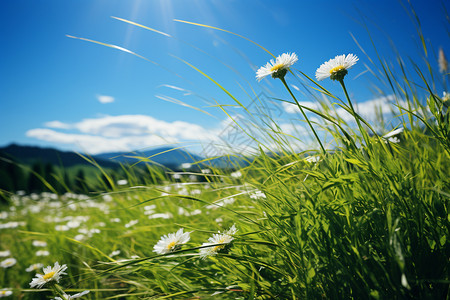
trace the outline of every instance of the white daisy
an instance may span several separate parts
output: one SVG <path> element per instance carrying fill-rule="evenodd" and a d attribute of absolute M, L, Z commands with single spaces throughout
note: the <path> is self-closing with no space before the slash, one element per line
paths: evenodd
<path fill-rule="evenodd" d="M 66 274 L 68 273 L 63 272 L 68 268 L 65 264 L 61 266 L 56 261 L 53 267 L 49 266 L 43 269 L 44 275 L 38 274 L 36 274 L 36 278 L 33 278 L 31 284 L 30 282 L 30 287 L 33 288 L 35 287 L 40 288 L 47 283 L 53 281 L 59 282 L 61 275 Z"/>
<path fill-rule="evenodd" d="M 8 268 L 14 266 L 17 262 L 18 261 L 14 258 L 8 258 L 6 259 L 1 262 L 0 261 L 0 266 L 3 268 Z"/>
<path fill-rule="evenodd" d="M 129 182 L 125 179 L 122 179 L 117 181 L 117 185 L 127 185 L 128 183 Z"/>
<path fill-rule="evenodd" d="M 6 219 L 8 216 L 8 212 L 4 211 L 1 211 L 0 214 L 0 219 Z"/>
<path fill-rule="evenodd" d="M 0 257 L 6 257 L 11 255 L 11 254 L 10 250 L 6 250 L 4 251 L 0 251 Z"/>
<path fill-rule="evenodd" d="M 256 190 L 254 193 L 250 194 L 250 198 L 255 199 L 259 199 L 266 198 L 266 196 L 262 191 Z"/>
<path fill-rule="evenodd" d="M 214 203 L 205 207 L 208 209 L 216 209 L 220 207 L 222 207 L 226 205 L 231 204 L 235 202 L 235 199 L 232 197 L 227 197 L 229 198 L 225 198 L 220 201 L 216 202 L 212 202 Z"/>
<path fill-rule="evenodd" d="M 242 177 L 242 173 L 239 171 L 235 171 L 237 172 L 233 172 L 229 175 L 232 175 L 230 176 L 234 178 L 238 178 Z"/>
<path fill-rule="evenodd" d="M 5 228 L 7 229 L 16 228 L 21 225 L 24 225 L 24 223 L 21 223 L 13 221 L 11 222 L 0 224 L 0 229 L 5 229 Z"/>
<path fill-rule="evenodd" d="M 190 232 L 183 233 L 184 228 L 180 228 L 176 233 L 171 233 L 162 237 L 154 247 L 153 253 L 154 252 L 155 252 L 159 254 L 164 254 L 177 250 L 178 247 L 179 249 L 179 245 L 187 243 L 190 239 Z"/>
<path fill-rule="evenodd" d="M 191 168 L 192 165 L 189 163 L 182 163 L 181 166 L 182 169 L 187 169 Z"/>
<path fill-rule="evenodd" d="M 12 295 L 13 293 L 11 289 L 0 289 L 0 297 L 6 297 Z"/>
<path fill-rule="evenodd" d="M 40 250 L 36 252 L 36 256 L 49 256 L 50 254 L 50 252 L 46 250 Z"/>
<path fill-rule="evenodd" d="M 82 234 L 79 234 L 75 236 L 74 239 L 78 241 L 83 241 L 86 237 L 86 236 Z"/>
<path fill-rule="evenodd" d="M 217 254 L 219 252 L 227 248 L 234 239 L 234 235 L 236 234 L 237 230 L 234 224 L 229 230 L 222 233 L 219 232 L 218 234 L 213 234 L 213 236 L 208 239 L 209 243 L 203 243 L 202 246 L 206 248 L 204 248 L 199 249 L 201 258 L 206 258 L 208 256 L 213 256 Z M 218 244 L 223 244 L 221 245 L 216 245 Z M 214 245 L 216 246 L 211 246 Z M 212 247 L 207 247 L 210 246 Z"/>
<path fill-rule="evenodd" d="M 47 245 L 48 244 L 44 241 L 37 240 L 33 240 L 32 245 L 36 247 L 46 247 Z"/>
<path fill-rule="evenodd" d="M 124 225 L 126 227 L 124 228 L 129 228 L 135 225 L 140 221 L 137 220 L 131 220 L 130 222 Z"/>
<path fill-rule="evenodd" d="M 292 66 L 299 59 L 295 53 L 284 53 L 276 58 L 276 60 L 271 59 L 265 66 L 261 67 L 257 70 L 256 77 L 258 81 L 260 81 L 267 76 L 270 75 L 274 78 L 284 78 L 290 66 Z"/>
<path fill-rule="evenodd" d="M 320 161 L 320 156 L 316 155 L 313 155 L 306 157 L 305 160 L 306 161 L 310 163 L 315 163 L 319 161 Z"/>
<path fill-rule="evenodd" d="M 118 255 L 122 252 L 120 250 L 116 250 L 112 252 L 109 256 L 109 257 L 113 257 Z"/>
<path fill-rule="evenodd" d="M 146 211 L 150 211 L 156 209 L 156 205 L 154 204 L 150 205 L 144 206 L 144 210 Z"/>
<path fill-rule="evenodd" d="M 85 291 L 73 295 L 69 295 L 65 294 L 64 295 L 63 294 L 64 298 L 59 297 L 55 297 L 54 300 L 69 300 L 79 298 L 89 293 L 90 292 L 89 290 L 85 290 Z"/>
<path fill-rule="evenodd" d="M 148 216 L 150 217 L 147 218 L 152 219 L 156 219 L 160 218 L 165 219 L 169 219 L 173 217 L 171 213 L 167 212 L 168 213 L 156 213 Z"/>
<path fill-rule="evenodd" d="M 76 220 L 72 220 L 70 221 L 65 225 L 69 228 L 78 228 L 81 224 L 82 223 Z"/>
<path fill-rule="evenodd" d="M 69 229 L 71 228 L 66 225 L 56 225 L 55 228 L 56 231 L 66 231 L 71 230 Z"/>
<path fill-rule="evenodd" d="M 385 143 L 386 141 L 386 140 L 392 143 L 399 143 L 400 141 L 398 137 L 396 136 L 404 132 L 404 128 L 399 128 L 397 129 L 392 131 L 387 134 L 383 135 L 382 138 L 385 139 Z"/>
<path fill-rule="evenodd" d="M 359 60 L 357 56 L 353 54 L 346 55 L 339 55 L 332 59 L 322 64 L 316 71 L 316 79 L 320 81 L 329 77 L 333 80 L 342 80 L 348 72 L 347 70 L 353 66 Z"/>
<path fill-rule="evenodd" d="M 31 264 L 27 269 L 26 267 L 26 272 L 30 272 L 35 271 L 43 267 L 44 265 L 41 263 L 34 263 L 36 264 Z"/>

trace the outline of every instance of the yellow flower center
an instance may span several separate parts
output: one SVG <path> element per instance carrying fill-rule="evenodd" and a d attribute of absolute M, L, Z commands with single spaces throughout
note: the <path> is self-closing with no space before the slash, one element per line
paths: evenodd
<path fill-rule="evenodd" d="M 222 249 L 225 248 L 225 245 L 217 245 L 219 246 L 215 246 L 213 249 L 214 252 L 218 252 L 217 251 Z M 223 237 L 217 241 L 217 244 L 221 244 L 226 242 L 225 237 Z"/>
<path fill-rule="evenodd" d="M 50 272 L 44 275 L 43 278 L 45 280 L 51 279 L 54 275 L 55 273 L 55 271 L 51 271 L 53 272 Z"/>
<path fill-rule="evenodd" d="M 222 245 L 220 245 L 218 246 L 213 247 L 213 252 L 216 252 L 221 249 L 225 247 Z"/>
<path fill-rule="evenodd" d="M 283 68 L 284 65 L 280 63 L 278 64 L 277 64 L 271 67 L 270 71 L 273 72 L 275 72 L 282 68 Z"/>
<path fill-rule="evenodd" d="M 342 70 L 346 68 L 345 67 L 341 65 L 333 68 L 329 71 L 331 73 L 329 74 L 333 74 L 334 73 Z"/>
<path fill-rule="evenodd" d="M 167 245 L 167 249 L 171 249 L 177 244 L 175 243 L 177 242 L 173 241 Z"/>
<path fill-rule="evenodd" d="M 0 291 L 0 295 L 6 295 L 6 291 Z"/>

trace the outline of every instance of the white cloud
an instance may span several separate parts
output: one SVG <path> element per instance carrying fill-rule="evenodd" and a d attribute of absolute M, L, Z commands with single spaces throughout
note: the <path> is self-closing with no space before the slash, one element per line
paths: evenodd
<path fill-rule="evenodd" d="M 299 87 L 293 84 L 291 84 L 291 87 L 298 91 L 300 91 Z"/>
<path fill-rule="evenodd" d="M 396 98 L 392 95 L 388 95 L 358 103 L 357 104 L 353 103 L 355 109 L 358 114 L 364 119 L 369 122 L 373 122 L 377 120 L 377 113 L 380 113 L 385 116 L 390 114 L 393 112 L 398 114 L 398 110 L 393 104 Z M 353 116 L 342 108 L 339 106 L 336 110 L 336 114 L 340 117 L 347 122 L 355 120 Z M 399 105 L 403 106 L 407 105 L 405 101 L 399 100 Z"/>
<path fill-rule="evenodd" d="M 111 103 L 115 101 L 115 98 L 111 96 L 105 95 L 97 95 L 97 98 L 99 102 L 104 104 L 107 103 Z"/>
<path fill-rule="evenodd" d="M 159 136 L 153 135 L 149 135 L 134 137 L 108 138 L 100 136 L 82 134 L 62 133 L 51 129 L 38 128 L 27 131 L 26 136 L 49 142 L 60 144 L 72 145 L 77 147 L 82 151 L 92 154 L 96 154 L 105 152 L 128 151 L 161 145 L 172 144 L 178 142 L 175 138 L 167 138 L 165 139 Z"/>
<path fill-rule="evenodd" d="M 168 122 L 156 119 L 152 117 L 144 115 L 122 115 L 118 116 L 105 116 L 100 118 L 90 119 L 85 119 L 78 123 L 74 124 L 74 127 L 83 133 L 98 135 L 110 138 L 116 138 L 128 136 L 138 136 L 154 134 L 164 137 L 174 137 L 182 139 L 203 140 L 210 138 L 213 138 L 211 132 L 196 124 L 180 121 Z"/>
<path fill-rule="evenodd" d="M 58 121 L 54 121 L 46 123 L 47 127 L 54 128 L 38 128 L 29 130 L 26 134 L 27 136 L 48 142 L 73 145 L 81 148 L 82 151 L 94 154 L 113 151 L 130 151 L 138 149 L 189 141 L 202 142 L 207 142 L 216 140 L 218 131 L 213 128 L 206 129 L 196 124 L 180 121 L 168 122 L 156 119 L 152 117 L 143 115 L 122 115 L 118 116 L 105 116 L 97 118 L 85 119 L 77 123 L 69 124 Z M 64 133 L 53 129 L 73 129 L 76 133 Z"/>
<path fill-rule="evenodd" d="M 281 131 L 286 134 L 291 135 L 298 136 L 302 136 L 306 134 L 308 134 L 308 130 L 304 125 L 299 122 L 299 124 L 287 123 L 285 123 L 279 124 Z"/>
<path fill-rule="evenodd" d="M 375 111 L 379 109 L 382 114 L 388 114 L 399 110 L 393 105 L 395 98 L 393 95 L 388 95 L 390 96 L 376 98 L 371 100 L 366 101 L 362 103 L 357 104 L 356 111 L 363 116 L 370 118 L 370 116 L 374 117 Z M 400 101 L 400 106 L 405 106 L 408 104 L 404 101 Z"/>
<path fill-rule="evenodd" d="M 167 84 L 163 84 L 158 87 L 165 87 L 175 90 L 179 91 L 184 92 L 183 96 L 187 96 L 192 94 L 192 92 L 188 90 L 177 86 Z"/>
<path fill-rule="evenodd" d="M 149 116 L 136 114 L 132 115 L 106 116 L 84 119 L 75 123 L 66 123 L 56 120 L 45 123 L 45 128 L 36 128 L 28 131 L 26 136 L 53 143 L 69 145 L 82 151 L 92 154 L 115 151 L 128 151 L 170 144 L 191 142 L 205 144 L 214 143 L 221 147 L 228 143 L 235 151 L 242 151 L 242 147 L 253 148 L 252 139 L 243 134 L 237 125 L 230 119 L 226 119 L 214 126 L 204 127 L 197 124 L 181 121 L 168 122 Z M 378 110 L 385 115 L 396 109 L 392 104 L 395 96 L 388 96 L 374 99 L 360 103 L 355 106 L 358 113 L 369 122 L 376 121 L 376 111 Z M 279 123 L 280 127 L 285 134 L 290 134 L 299 138 L 304 142 L 309 143 L 311 136 L 305 123 Z M 339 106 L 334 105 L 336 114 L 353 125 L 354 120 L 352 116 Z M 283 102 L 283 109 L 288 113 L 298 113 L 298 106 Z M 310 101 L 302 101 L 301 105 L 315 109 L 320 111 L 320 103 Z M 239 115 L 232 116 L 238 123 L 242 123 L 245 118 Z M 311 120 L 322 124 L 321 120 L 315 120 L 316 116 L 309 114 Z M 314 127 L 320 132 L 320 126 Z M 399 104 L 404 106 L 404 100 Z M 255 132 L 255 136 L 262 133 Z M 258 139 L 266 136 L 262 134 Z"/>
<path fill-rule="evenodd" d="M 287 102 L 283 102 L 282 105 L 285 112 L 292 114 L 297 113 L 301 112 L 296 104 L 292 104 Z M 320 105 L 318 102 L 304 101 L 302 101 L 298 103 L 302 106 L 304 106 L 315 110 L 319 110 L 321 106 Z"/>
<path fill-rule="evenodd" d="M 61 129 L 69 129 L 73 127 L 69 124 L 58 121 L 53 121 L 47 122 L 43 125 L 50 128 Z"/>
<path fill-rule="evenodd" d="M 370 122 L 376 121 L 377 116 L 377 112 L 379 112 L 383 115 L 387 115 L 393 112 L 398 112 L 398 109 L 392 104 L 395 103 L 395 98 L 392 94 L 358 103 L 353 103 L 354 107 L 356 111 L 361 117 Z M 334 105 L 335 111 L 333 115 L 337 116 L 343 120 L 347 122 L 353 121 L 354 117 L 344 109 L 338 105 Z M 286 112 L 292 114 L 300 112 L 297 105 L 283 102 L 283 107 Z M 299 102 L 300 105 L 308 107 L 317 110 L 321 111 L 321 105 L 317 102 L 303 101 L 305 102 Z M 406 102 L 401 100 L 399 103 L 401 106 L 405 106 Z"/>

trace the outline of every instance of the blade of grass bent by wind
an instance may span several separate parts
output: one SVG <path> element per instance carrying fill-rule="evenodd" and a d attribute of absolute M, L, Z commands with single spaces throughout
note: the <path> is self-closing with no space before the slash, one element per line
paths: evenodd
<path fill-rule="evenodd" d="M 213 79 L 208 75 L 193 65 L 186 61 L 176 56 L 172 55 L 175 58 L 181 61 L 195 70 L 204 76 L 216 85 L 221 89 L 240 106 L 246 110 L 248 113 L 248 111 L 242 103 L 236 98 L 226 89 L 216 81 Z"/>
<path fill-rule="evenodd" d="M 411 2 L 409 1 L 408 0 L 409 8 L 404 5 L 403 1 L 399 1 L 405 11 L 411 19 L 415 26 L 421 42 L 426 58 L 428 55 L 428 51 L 426 45 L 425 39 L 423 33 L 421 24 L 420 19 L 413 7 Z"/>
<path fill-rule="evenodd" d="M 168 37 L 172 37 L 171 35 L 161 31 L 148 27 L 138 23 L 121 18 L 113 16 L 110 17 L 113 18 L 117 20 L 131 24 L 154 32 L 157 33 L 161 34 Z"/>
<path fill-rule="evenodd" d="M 215 205 L 215 204 L 195 197 L 178 194 L 169 194 L 171 195 L 161 196 L 157 196 L 140 202 L 136 204 L 133 204 L 127 208 L 131 208 L 143 205 L 143 204 L 148 203 L 154 201 L 158 199 L 166 198 L 180 199 L 180 198 L 197 202 L 207 205 Z M 238 212 L 224 206 L 221 206 L 220 208 L 231 212 L 241 217 L 249 222 L 254 224 L 260 226 L 257 222 Z"/>
<path fill-rule="evenodd" d="M 253 94 L 253 96 L 252 96 L 246 91 L 244 87 L 243 88 L 239 82 L 237 84 L 240 86 L 244 93 L 248 95 L 249 99 L 254 100 L 252 99 L 257 99 L 260 105 L 256 107 L 266 108 L 264 103 L 260 96 L 256 92 L 250 83 L 248 85 Z M 272 125 L 273 125 L 277 126 L 280 130 L 278 131 L 281 131 L 276 121 L 274 121 L 270 115 L 269 115 L 264 111 L 258 111 L 257 115 L 258 114 L 260 113 L 264 115 L 268 120 L 272 121 Z M 264 119 L 262 121 L 270 131 L 271 125 L 271 124 Z M 255 122 L 253 125 L 258 129 L 262 129 L 258 127 L 257 127 Z M 271 135 L 270 137 L 276 142 L 276 138 L 275 140 Z M 250 115 L 251 118 L 254 118 L 254 115 Z"/>
<path fill-rule="evenodd" d="M 133 156 L 122 155 L 123 157 L 139 159 L 140 160 L 133 164 L 130 166 L 132 167 L 142 162 L 150 162 L 164 168 L 168 168 L 167 167 L 160 163 L 154 161 L 150 159 L 159 155 L 178 150 L 187 148 L 187 147 L 191 145 L 187 145 L 185 146 L 181 146 L 173 148 L 167 149 L 169 150 L 162 151 L 152 155 L 144 157 L 142 156 L 137 155 Z M 188 151 L 186 154 L 187 155 L 195 162 L 196 165 L 198 163 L 192 156 Z"/>
<path fill-rule="evenodd" d="M 349 138 L 350 136 L 350 135 L 335 118 L 329 115 L 323 113 L 319 111 L 309 107 L 301 105 L 303 108 L 309 111 L 314 113 L 324 119 L 330 122 L 339 128 L 346 137 Z M 350 140 L 355 147 L 356 147 L 356 145 L 353 140 L 354 139 L 350 139 Z"/>
<path fill-rule="evenodd" d="M 319 111 L 314 109 L 300 104 L 300 106 L 306 110 L 310 111 L 324 119 L 330 122 L 339 128 L 342 132 L 352 143 L 355 147 L 356 149 L 356 145 L 353 140 L 354 139 L 350 139 L 350 136 L 347 131 L 343 129 L 342 125 L 333 117 L 329 115 L 323 113 Z M 282 99 L 276 98 L 277 100 L 292 104 L 294 104 L 295 103 Z"/>
<path fill-rule="evenodd" d="M 321 92 L 324 94 L 337 100 L 341 100 L 339 98 L 335 96 L 330 92 L 314 80 L 303 72 L 296 70 L 305 77 L 315 85 L 320 88 L 318 89 L 312 86 L 307 86 L 313 89 Z M 291 73 L 297 78 L 298 78 L 292 71 Z"/>
<path fill-rule="evenodd" d="M 188 42 L 185 41 L 166 33 L 147 26 L 131 21 L 125 19 L 112 16 L 115 19 L 126 23 L 146 29 L 151 31 L 179 41 L 184 44 L 185 44 L 194 49 L 216 60 L 229 69 L 235 73 L 245 81 L 247 81 L 247 79 L 234 68 L 224 62 L 220 60 L 216 57 L 205 51 Z"/>
<path fill-rule="evenodd" d="M 237 36 L 246 40 L 254 44 L 269 54 L 273 57 L 276 58 L 276 56 L 274 55 L 268 50 L 262 46 L 246 37 L 230 31 L 216 27 L 208 25 L 197 23 L 187 21 L 176 19 L 174 19 L 174 21 L 188 24 L 203 27 L 213 29 L 225 32 Z"/>
<path fill-rule="evenodd" d="M 201 199 L 190 196 L 183 195 L 179 194 L 180 195 L 176 195 L 164 196 L 178 199 L 180 198 L 190 200 L 201 203 L 209 205 L 213 204 L 212 203 Z M 221 206 L 221 209 L 223 209 L 241 217 L 249 222 L 261 227 L 262 225 L 257 223 L 256 221 L 251 219 L 244 215 L 236 211 L 225 206 Z"/>
<path fill-rule="evenodd" d="M 235 33 L 215 27 L 207 25 L 185 21 L 179 20 L 174 20 L 176 21 L 186 23 L 193 25 L 205 27 L 214 29 L 222 31 L 238 36 L 251 42 L 259 47 L 268 53 L 275 58 L 273 54 L 263 47 L 255 42 L 245 37 Z M 175 58 L 179 59 L 193 68 L 209 79 L 217 85 L 231 97 L 239 106 L 243 108 L 248 112 L 247 108 L 240 103 L 236 98 L 219 84 L 210 77 L 200 70 L 187 62 L 178 57 L 174 56 Z M 136 23 L 128 20 L 116 17 L 111 17 L 117 20 L 121 21 L 143 28 L 163 35 L 169 37 L 176 38 L 168 34 L 141 24 Z M 235 122 L 239 127 L 245 133 L 254 140 L 253 136 L 247 133 L 240 125 Z M 189 44 L 184 42 L 190 46 L 204 53 L 209 54 L 202 50 Z M 227 115 L 227 116 L 231 118 L 229 114 L 221 107 L 219 106 Z M 235 70 L 225 64 L 223 64 L 227 67 L 233 70 Z"/>
<path fill-rule="evenodd" d="M 110 185 L 114 190 L 115 186 L 115 182 L 114 181 L 99 164 L 91 157 L 86 156 L 78 152 L 75 152 L 85 160 L 93 165 L 100 170 L 103 176 L 105 176 L 105 177 Z"/>
<path fill-rule="evenodd" d="M 378 60 L 381 65 L 384 76 L 386 77 L 393 92 L 395 93 L 396 91 L 390 75 L 388 74 L 392 74 L 392 72 L 388 72 L 389 68 L 387 65 L 385 68 L 385 63 L 384 63 L 376 46 L 376 44 L 372 37 L 372 36 L 370 33 L 370 31 L 364 23 L 363 26 L 369 38 L 375 52 L 376 56 Z M 386 68 L 387 66 L 387 70 Z"/>
<path fill-rule="evenodd" d="M 294 100 L 301 113 L 308 124 L 315 137 L 321 148 L 324 154 L 326 154 L 326 150 L 323 145 L 316 131 L 312 125 L 309 119 L 305 113 L 303 109 L 300 105 L 297 99 L 289 87 L 284 77 L 281 77 L 279 78 L 285 87 L 286 89 Z"/>
<path fill-rule="evenodd" d="M 133 259 L 120 265 L 109 268 L 100 272 L 96 275 L 92 275 L 93 277 L 97 277 L 111 272 L 112 271 L 120 269 L 140 263 L 146 261 L 158 258 L 163 258 L 168 256 L 171 257 L 178 254 L 195 251 L 200 249 L 226 245 L 226 243 L 216 243 L 216 244 L 194 247 L 186 249 L 183 249 L 164 254 L 156 254 L 152 256 L 137 259 Z M 276 268 L 267 264 L 266 267 L 271 269 L 275 271 L 276 270 L 282 274 L 283 274 L 283 271 Z M 187 253 L 187 255 L 191 255 L 198 256 L 198 253 Z M 80 281 L 88 280 L 90 278 L 86 278 L 86 279 Z M 226 254 L 222 254 L 223 256 L 227 256 Z"/>
<path fill-rule="evenodd" d="M 188 62 L 182 59 L 175 56 L 173 56 L 189 66 L 204 76 L 215 84 L 231 98 L 241 107 L 249 113 L 249 112 L 245 106 L 236 98 L 226 89 L 208 75 L 199 69 Z M 217 104 L 222 110 L 244 133 L 255 141 L 257 142 L 257 140 L 251 135 L 246 132 L 231 116 L 227 111 L 222 108 L 222 105 Z"/>
<path fill-rule="evenodd" d="M 373 64 L 375 64 L 372 59 L 362 47 L 354 35 L 350 32 L 350 35 L 358 47 L 361 51 L 362 52 L 363 52 L 368 60 Z"/>
<path fill-rule="evenodd" d="M 186 148 L 185 146 L 179 146 L 181 147 L 171 148 L 167 150 L 163 151 L 162 151 L 152 155 L 144 157 L 140 156 L 125 156 L 123 157 L 136 158 L 141 158 L 142 160 L 149 159 L 150 159 L 159 155 L 174 151 Z"/>
<path fill-rule="evenodd" d="M 423 74 L 420 69 L 417 65 L 413 63 L 414 67 L 416 70 L 416 71 L 424 82 L 426 86 L 429 93 L 430 93 L 430 97 L 434 102 L 438 102 L 436 99 L 436 97 L 431 88 L 426 80 L 425 76 Z M 435 131 L 423 118 L 418 118 L 432 131 L 436 138 L 438 138 L 439 142 L 443 144 L 443 146 L 449 150 L 447 147 L 446 143 L 444 142 L 445 138 L 446 137 L 442 137 L 442 135 Z M 416 117 L 418 117 L 417 114 Z"/>
<path fill-rule="evenodd" d="M 85 38 L 73 36 L 71 35 L 65 35 L 70 38 L 77 39 L 93 43 L 108 47 L 122 51 L 136 56 L 140 58 L 150 62 L 156 65 L 160 65 L 159 64 L 146 58 L 146 57 L 140 55 L 127 49 L 116 45 L 100 42 L 98 41 Z"/>
<path fill-rule="evenodd" d="M 2 161 L 6 162 L 10 164 L 15 164 L 21 168 L 22 169 L 26 170 L 31 173 L 39 179 L 52 193 L 57 194 L 59 194 L 58 193 L 46 179 L 40 174 L 35 171 L 31 168 L 24 164 L 21 164 L 13 161 L 6 158 L 0 157 L 0 161 Z"/>
<path fill-rule="evenodd" d="M 212 117 L 216 117 L 206 111 L 194 106 L 188 104 L 182 101 L 168 96 L 156 95 L 155 96 L 156 98 L 172 103 L 173 103 L 193 109 L 206 114 Z"/>
<path fill-rule="evenodd" d="M 300 105 L 302 108 L 314 113 L 318 115 L 326 120 L 335 124 L 338 124 L 335 118 L 329 115 L 324 114 L 319 111 L 304 105 L 300 104 Z M 295 105 L 295 103 L 288 100 L 283 99 L 279 98 L 273 98 L 273 99 L 287 103 L 294 105 Z"/>
<path fill-rule="evenodd" d="M 177 73 L 166 68 L 160 64 L 149 59 L 143 56 L 125 48 L 115 45 L 101 42 L 94 40 L 89 39 L 70 35 L 65 35 L 68 37 L 73 39 L 77 39 L 97 44 L 104 46 L 122 51 L 128 53 L 145 60 L 155 65 L 176 76 L 185 80 L 187 80 Z"/>
<path fill-rule="evenodd" d="M 340 103 L 333 103 L 337 105 L 338 105 L 347 112 L 352 115 L 356 118 L 363 122 L 373 133 L 376 136 L 378 136 L 378 134 L 367 121 L 363 118 L 357 113 L 356 112 L 352 112 L 352 110 L 348 107 L 347 106 Z"/>
<path fill-rule="evenodd" d="M 99 253 L 99 254 L 112 262 L 115 262 L 115 260 L 103 252 L 99 249 L 90 245 L 66 236 L 65 237 L 66 239 L 70 241 L 81 245 L 94 251 Z"/>
<path fill-rule="evenodd" d="M 261 121 L 265 124 L 265 128 L 269 128 L 263 133 L 269 134 L 268 135 L 273 141 L 278 143 L 279 142 L 277 138 L 278 136 L 276 137 L 271 135 L 270 132 L 280 134 L 284 136 L 288 136 L 292 138 L 297 139 L 297 138 L 289 134 L 287 134 L 283 133 L 277 122 L 273 120 L 271 116 L 269 115 L 264 111 L 258 111 L 257 115 L 259 114 L 264 116 Z M 248 96 L 251 99 L 257 99 L 260 105 L 260 106 L 257 107 L 264 107 L 265 109 L 265 103 L 264 105 L 263 101 L 250 84 L 249 83 L 249 87 L 253 93 L 253 97 L 249 94 L 247 92 L 239 83 L 238 84 L 242 89 Z M 274 130 L 271 126 L 276 126 L 278 130 Z M 261 130 L 261 128 L 255 125 L 257 123 L 254 124 L 256 128 Z M 286 141 L 285 140 L 286 145 L 290 146 L 288 142 Z M 251 118 L 254 118 L 254 115 L 250 115 Z M 271 121 L 272 123 L 269 122 Z"/>
<path fill-rule="evenodd" d="M 412 91 L 412 95 L 416 95 L 415 89 L 410 80 L 408 79 L 407 72 L 405 65 L 402 58 L 401 58 L 400 54 L 397 54 L 397 62 L 400 67 L 402 76 L 403 76 L 403 86 L 401 86 L 400 82 L 397 83 L 398 87 L 400 90 L 400 94 L 404 95 L 406 99 L 409 110 L 412 110 L 411 103 L 409 99 L 409 95 L 406 89 L 407 86 L 411 92 Z M 413 119 L 411 115 L 408 115 L 408 120 L 409 118 L 411 128 L 413 128 Z M 402 117 L 403 126 L 406 127 L 406 123 Z M 400 113 L 402 113 L 402 108 L 401 110 L 400 105 L 396 106 L 399 108 Z M 397 99 L 396 97 L 397 104 L 399 104 Z"/>

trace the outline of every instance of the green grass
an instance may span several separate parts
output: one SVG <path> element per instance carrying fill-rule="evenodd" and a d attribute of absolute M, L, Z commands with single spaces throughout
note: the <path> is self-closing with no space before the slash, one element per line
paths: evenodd
<path fill-rule="evenodd" d="M 263 133 L 266 143 L 260 141 L 260 135 L 252 135 L 253 140 L 260 142 L 249 165 L 240 169 L 241 177 L 217 169 L 206 175 L 206 182 L 190 181 L 187 175 L 179 182 L 165 181 L 159 185 L 136 185 L 133 167 L 125 171 L 129 186 L 116 186 L 105 194 L 93 197 L 71 194 L 56 196 L 52 194 L 11 196 L 11 206 L 3 207 L 0 250 L 9 250 L 18 263 L 10 267 L 0 269 L 0 287 L 13 289 L 15 299 L 42 299 L 60 292 L 50 284 L 40 290 L 28 288 L 34 273 L 24 272 L 31 263 L 50 265 L 57 261 L 69 267 L 58 285 L 68 293 L 90 290 L 84 299 L 420 299 L 449 299 L 450 216 L 449 211 L 450 183 L 450 152 L 448 99 L 442 99 L 435 90 L 437 77 L 428 61 L 422 67 L 411 63 L 407 65 L 397 56 L 399 70 L 414 70 L 420 81 L 413 82 L 407 72 L 397 72 L 381 58 L 372 65 L 371 73 L 379 75 L 380 84 L 386 83 L 398 103 L 406 100 L 407 106 L 393 108 L 404 131 L 398 143 L 389 141 L 375 134 L 370 123 L 356 115 L 350 98 L 332 94 L 312 79 L 294 69 L 285 76 L 298 76 L 311 82 L 312 94 L 338 102 L 358 120 L 358 125 L 345 122 L 328 107 L 315 111 L 302 106 L 294 99 L 284 99 L 316 114 L 322 123 L 310 122 L 308 127 L 327 132 L 335 148 L 323 152 L 320 147 L 294 152 L 291 138 L 284 134 L 274 121 L 265 127 L 255 122 L 255 128 L 248 128 L 239 123 L 239 128 L 250 133 L 256 128 Z M 181 228 L 190 232 L 190 240 L 166 254 L 154 253 L 153 246 L 164 236 Z M 204 245 L 213 234 L 227 230 L 234 224 L 238 230 L 229 244 Z M 32 244 L 33 240 L 45 241 L 49 256 L 36 256 L 37 247 Z M 222 86 L 200 70 L 186 62 L 232 98 L 239 105 L 243 105 Z M 200 255 L 206 247 L 226 246 L 215 255 L 206 257 Z M 148 169 L 148 177 L 164 181 L 163 171 Z M 264 151 L 270 143 L 276 145 L 276 151 Z M 316 154 L 318 161 L 309 162 L 306 156 Z M 323 137 L 311 133 L 312 137 L 322 141 Z M 60 225 L 71 225 L 65 232 Z M 226 113 L 226 106 L 218 106 Z"/>
<path fill-rule="evenodd" d="M 400 144 L 389 144 L 393 153 L 388 153 L 380 143 L 374 143 L 371 155 L 361 151 L 337 151 L 322 157 L 318 163 L 307 163 L 300 155 L 274 156 L 261 155 L 243 173 L 248 175 L 240 178 L 211 176 L 211 182 L 192 184 L 170 183 L 160 186 L 133 189 L 125 188 L 108 195 L 106 203 L 102 197 L 91 199 L 84 198 L 44 200 L 34 201 L 27 196 L 15 196 L 15 208 L 4 221 L 24 221 L 18 228 L 1 229 L 2 250 L 8 249 L 17 260 L 16 266 L 2 270 L 2 286 L 14 288 L 15 293 L 24 295 L 26 299 L 39 299 L 46 293 L 26 290 L 34 274 L 23 270 L 34 262 L 52 266 L 55 261 L 67 264 L 70 272 L 60 283 L 67 289 L 92 291 L 84 298 L 101 299 L 125 294 L 127 298 L 188 298 L 197 295 L 207 296 L 217 292 L 215 298 L 232 299 L 291 299 L 400 298 L 443 299 L 448 294 L 448 187 L 449 154 L 433 138 L 416 129 L 406 133 Z M 233 223 L 239 230 L 230 251 L 210 258 L 200 259 L 198 249 L 212 233 L 228 229 Z M 162 235 L 177 231 L 181 226 L 192 233 L 189 243 L 173 254 L 160 256 L 153 252 L 153 247 Z M 32 246 L 32 240 L 47 241 L 49 256 L 37 257 L 35 252 L 41 248 Z M 170 213 L 173 217 L 166 219 L 149 219 L 147 213 L 151 204 L 155 213 Z M 56 226 L 78 219 L 81 224 L 66 231 L 55 231 Z M 212 202 L 232 196 L 234 203 L 215 208 L 209 206 Z M 263 191 L 265 197 L 251 197 L 257 190 Z M 136 225 L 125 227 L 131 220 L 139 220 Z M 80 228 L 85 238 L 76 241 Z M 121 253 L 113 257 L 107 256 L 117 249 Z M 101 232 L 85 233 L 97 229 Z"/>

